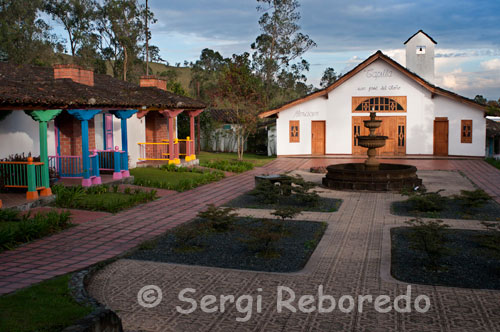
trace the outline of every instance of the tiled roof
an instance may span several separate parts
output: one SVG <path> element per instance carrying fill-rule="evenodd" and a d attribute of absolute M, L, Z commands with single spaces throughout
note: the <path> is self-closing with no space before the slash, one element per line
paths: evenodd
<path fill-rule="evenodd" d="M 3 62 L 0 66 L 0 108 L 6 109 L 10 107 L 27 109 L 48 108 L 124 108 L 156 107 L 162 109 L 201 109 L 206 107 L 203 103 L 189 98 L 155 88 L 146 87 L 142 88 L 137 85 L 117 79 L 107 75 L 94 74 L 94 86 L 89 86 L 73 82 L 71 79 L 54 79 L 53 68 L 24 65 L 20 66 Z"/>
<path fill-rule="evenodd" d="M 236 113 L 234 110 L 230 109 L 209 109 L 208 111 L 207 109 L 207 114 L 214 120 L 221 123 L 231 124 L 236 123 L 237 117 L 236 118 Z"/>

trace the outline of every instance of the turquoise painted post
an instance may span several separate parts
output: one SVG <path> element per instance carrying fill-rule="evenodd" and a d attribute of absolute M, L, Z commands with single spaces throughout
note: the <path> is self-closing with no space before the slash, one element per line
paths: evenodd
<path fill-rule="evenodd" d="M 40 196 L 48 196 L 52 195 L 50 187 L 49 173 L 48 160 L 47 137 L 47 122 L 53 120 L 63 110 L 35 110 L 33 111 L 25 111 L 25 113 L 32 117 L 33 120 L 39 122 L 40 157 L 42 164 L 42 186 L 44 187 L 41 191 Z"/>
<path fill-rule="evenodd" d="M 98 176 L 91 179 L 90 176 L 90 156 L 88 134 L 88 121 L 94 118 L 95 115 L 101 112 L 101 110 L 67 110 L 68 113 L 73 116 L 77 119 L 81 121 L 82 135 L 82 155 L 83 175 L 82 186 L 90 186 L 93 184 L 97 184 L 101 183 L 101 178 Z M 99 163 L 96 167 L 99 168 Z"/>
<path fill-rule="evenodd" d="M 90 156 L 88 134 L 88 120 L 81 120 L 82 143 L 82 155 L 83 173 L 83 177 L 82 186 L 91 186 L 90 171 Z"/>
<path fill-rule="evenodd" d="M 127 119 L 129 118 L 134 114 L 138 112 L 138 110 L 114 110 L 109 112 L 113 114 L 118 118 L 121 119 L 121 131 L 122 147 L 122 151 L 124 151 L 122 158 L 123 158 L 121 169 L 122 177 L 129 177 L 130 173 L 128 167 L 128 140 Z"/>
<path fill-rule="evenodd" d="M 35 166 L 33 163 L 33 158 L 29 156 L 28 160 L 27 169 L 27 199 L 30 200 L 37 199 L 38 197 L 38 193 L 36 187 L 36 181 Z"/>

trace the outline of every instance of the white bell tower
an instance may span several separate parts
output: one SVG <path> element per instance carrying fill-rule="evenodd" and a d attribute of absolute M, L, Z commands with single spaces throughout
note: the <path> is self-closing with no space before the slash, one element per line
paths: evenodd
<path fill-rule="evenodd" d="M 412 36 L 404 43 L 406 46 L 406 68 L 431 83 L 434 83 L 435 75 L 434 62 L 435 52 L 434 50 L 436 42 L 428 35 L 424 31 L 420 30 Z"/>

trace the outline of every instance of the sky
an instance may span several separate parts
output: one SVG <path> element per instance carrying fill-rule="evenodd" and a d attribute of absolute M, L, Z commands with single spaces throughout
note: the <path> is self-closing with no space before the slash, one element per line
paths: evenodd
<path fill-rule="evenodd" d="M 311 64 L 307 83 L 317 86 L 326 67 L 333 67 L 337 72 L 346 73 L 379 49 L 405 66 L 404 42 L 421 28 L 436 41 L 436 85 L 471 98 L 478 94 L 497 101 L 500 97 L 500 0 L 300 0 L 301 19 L 299 23 L 304 33 L 317 43 L 317 47 L 302 56 Z M 229 57 L 234 53 L 251 52 L 250 45 L 261 32 L 257 21 L 261 14 L 256 9 L 258 2 L 253 0 L 148 0 L 158 22 L 152 26 L 152 43 L 160 48 L 162 58 L 172 65 L 198 59 L 203 48 L 210 48 L 218 51 L 224 56 Z"/>

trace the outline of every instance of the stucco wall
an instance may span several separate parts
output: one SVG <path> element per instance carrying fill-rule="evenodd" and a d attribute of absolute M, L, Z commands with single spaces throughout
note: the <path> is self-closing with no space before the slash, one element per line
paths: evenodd
<path fill-rule="evenodd" d="M 485 136 L 485 121 L 481 111 L 446 97 L 436 96 L 432 98 L 431 93 L 417 83 L 382 60 L 378 60 L 329 93 L 328 99 L 322 96 L 316 98 L 290 108 L 279 113 L 277 121 L 277 155 L 306 155 L 311 154 L 311 121 L 318 120 L 326 120 L 326 154 L 352 154 L 352 116 L 368 116 L 369 113 L 352 113 L 352 96 L 407 96 L 407 112 L 393 113 L 378 113 L 377 116 L 407 116 L 406 154 L 433 154 L 433 133 L 434 117 L 447 116 L 450 121 L 450 140 L 449 155 L 484 156 Z M 459 129 L 461 119 L 473 119 L 473 144 L 459 144 L 461 138 L 455 134 Z M 289 143 L 289 120 L 300 120 L 300 143 Z"/>
<path fill-rule="evenodd" d="M 6 158 L 10 155 L 18 153 L 19 154 L 23 153 L 26 155 L 31 152 L 32 156 L 39 156 L 40 152 L 39 145 L 39 124 L 22 111 L 14 111 L 2 121 L 0 121 L 0 158 Z M 48 138 L 48 154 L 50 155 L 55 153 L 54 121 L 50 121 L 48 124 L 48 129 L 47 134 Z"/>

